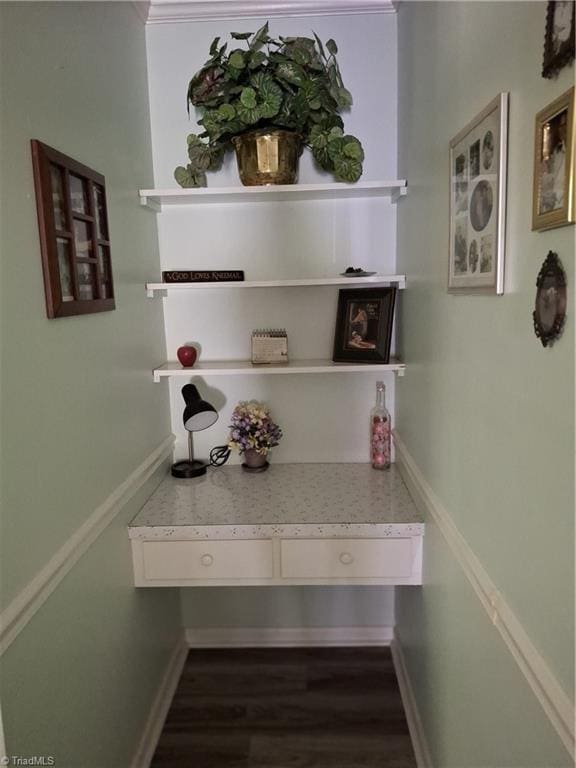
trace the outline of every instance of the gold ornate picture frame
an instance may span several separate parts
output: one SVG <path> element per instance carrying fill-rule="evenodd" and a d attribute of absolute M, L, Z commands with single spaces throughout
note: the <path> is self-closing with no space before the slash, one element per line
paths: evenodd
<path fill-rule="evenodd" d="M 576 220 L 575 213 L 574 185 L 575 181 L 575 139 L 574 106 L 575 90 L 573 86 L 536 115 L 535 131 L 533 201 L 532 230 L 546 230 L 571 224 Z"/>

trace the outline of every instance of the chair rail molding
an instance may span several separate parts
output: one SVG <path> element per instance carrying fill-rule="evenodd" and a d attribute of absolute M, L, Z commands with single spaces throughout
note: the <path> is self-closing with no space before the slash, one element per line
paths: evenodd
<path fill-rule="evenodd" d="M 127 503 L 162 464 L 172 455 L 175 436 L 171 434 L 160 443 L 128 477 L 92 512 L 88 518 L 69 538 L 15 598 L 0 615 L 0 656 L 2 655 L 73 567 Z"/>
<path fill-rule="evenodd" d="M 575 753 L 575 711 L 574 704 L 565 692 L 545 660 L 531 640 L 527 632 L 502 595 L 436 495 L 417 465 L 397 432 L 394 436 L 396 459 L 402 476 L 416 505 L 422 514 L 432 519 L 438 527 L 453 555 L 459 563 L 490 619 L 498 631 L 572 759 Z"/>
<path fill-rule="evenodd" d="M 146 21 L 147 24 L 159 24 L 197 21 L 287 17 L 326 16 L 372 14 L 395 13 L 398 0 L 150 0 Z M 134 5 L 143 6 L 143 2 Z M 138 12 L 142 15 L 142 7 Z"/>

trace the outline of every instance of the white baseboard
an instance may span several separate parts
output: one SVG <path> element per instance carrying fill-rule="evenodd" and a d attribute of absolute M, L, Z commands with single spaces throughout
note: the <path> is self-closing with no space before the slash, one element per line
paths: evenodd
<path fill-rule="evenodd" d="M 69 538 L 38 573 L 12 601 L 0 615 L 0 656 L 5 651 L 76 563 L 129 501 L 152 475 L 172 453 L 175 436 L 170 435 L 121 483 Z"/>
<path fill-rule="evenodd" d="M 391 652 L 407 722 L 418 768 L 434 768 L 426 740 L 425 733 L 418 709 L 416 699 L 408 673 L 402 648 L 395 637 L 391 643 Z"/>
<path fill-rule="evenodd" d="M 465 539 L 421 472 L 399 436 L 395 434 L 396 455 L 399 468 L 414 501 L 423 514 L 438 527 L 453 555 L 458 562 L 485 610 L 528 683 L 570 755 L 574 758 L 576 729 L 574 704 L 565 692 L 545 660 L 533 643 L 525 629 L 512 610 Z"/>
<path fill-rule="evenodd" d="M 7 751 L 6 749 L 4 733 L 2 715 L 1 706 L 0 702 L 0 765 L 6 764 Z"/>
<path fill-rule="evenodd" d="M 322 627 L 320 628 L 190 628 L 185 630 L 186 642 L 190 648 L 252 648 L 275 647 L 336 647 L 389 646 L 393 638 L 393 627 Z"/>
<path fill-rule="evenodd" d="M 137 749 L 131 764 L 131 768 L 148 768 L 151 763 L 156 748 L 188 653 L 188 645 L 182 636 L 171 656 L 156 696 L 153 702 Z"/>

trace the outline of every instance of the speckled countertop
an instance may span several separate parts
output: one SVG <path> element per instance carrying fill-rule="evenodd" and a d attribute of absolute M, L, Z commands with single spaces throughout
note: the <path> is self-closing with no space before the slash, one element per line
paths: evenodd
<path fill-rule="evenodd" d="M 369 464 L 272 464 L 267 472 L 256 474 L 245 473 L 238 465 L 209 470 L 205 476 L 187 481 L 167 476 L 130 524 L 129 535 L 131 539 L 202 539 L 259 538 L 275 536 L 302 537 L 364 536 L 383 537 L 416 536 L 424 534 L 424 524 L 395 466 L 386 471 L 374 471 Z"/>

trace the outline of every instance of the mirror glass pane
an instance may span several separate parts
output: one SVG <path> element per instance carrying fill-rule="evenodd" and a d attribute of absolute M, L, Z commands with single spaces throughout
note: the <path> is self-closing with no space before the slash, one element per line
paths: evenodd
<path fill-rule="evenodd" d="M 97 235 L 99 239 L 108 240 L 108 231 L 106 219 L 105 196 L 103 188 L 99 185 L 93 183 L 94 195 L 94 199 L 97 228 Z"/>
<path fill-rule="evenodd" d="M 79 300 L 91 300 L 97 298 L 95 287 L 96 285 L 96 272 L 94 264 L 79 262 L 77 265 L 79 292 Z"/>
<path fill-rule="evenodd" d="M 98 259 L 101 277 L 102 279 L 101 286 L 102 298 L 112 298 L 112 280 L 110 264 L 110 257 L 109 248 L 105 246 L 99 246 L 98 251 Z"/>
<path fill-rule="evenodd" d="M 66 230 L 66 223 L 64 201 L 64 193 L 62 172 L 61 168 L 53 164 L 50 164 L 50 171 L 52 195 L 52 202 L 54 217 L 55 228 L 58 230 Z"/>
<path fill-rule="evenodd" d="M 86 183 L 83 179 L 70 173 L 69 178 L 71 203 L 72 211 L 83 214 L 88 214 L 89 212 L 87 204 Z"/>
<path fill-rule="evenodd" d="M 63 302 L 74 301 L 73 278 L 72 279 L 70 245 L 68 240 L 61 238 L 56 238 L 57 245 L 60 285 Z"/>
<path fill-rule="evenodd" d="M 94 256 L 93 251 L 93 246 L 91 236 L 91 225 L 86 222 L 74 219 L 74 235 L 77 258 L 91 258 Z"/>

